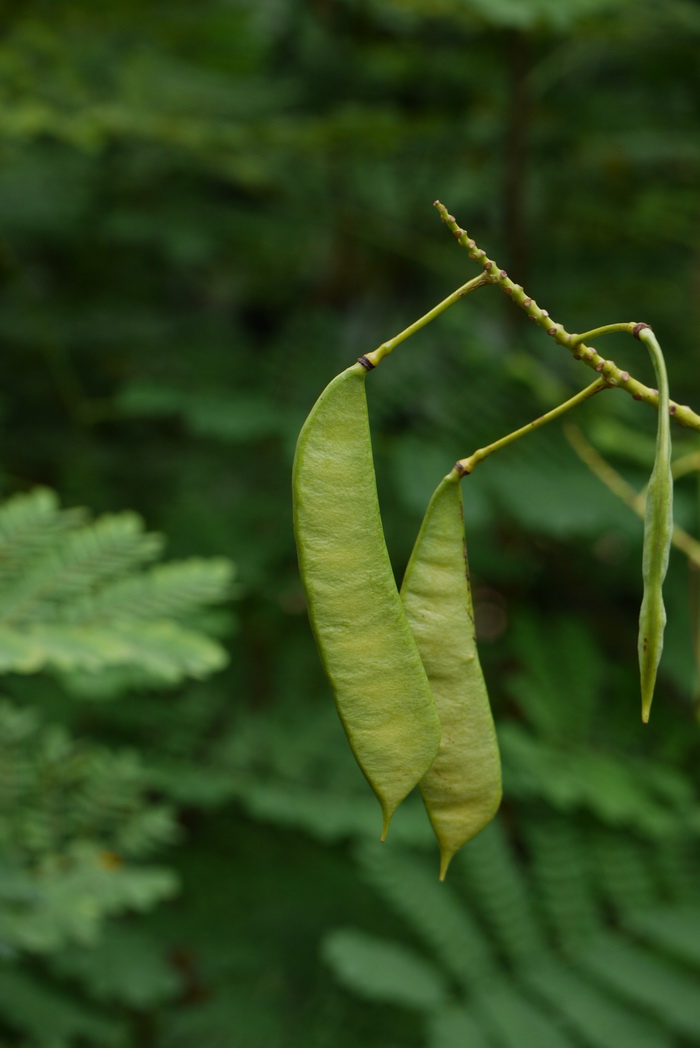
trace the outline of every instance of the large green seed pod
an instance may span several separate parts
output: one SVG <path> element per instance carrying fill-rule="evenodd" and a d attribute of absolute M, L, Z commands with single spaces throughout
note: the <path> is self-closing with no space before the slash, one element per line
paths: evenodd
<path fill-rule="evenodd" d="M 372 454 L 365 391 L 366 370 L 359 362 L 338 375 L 321 394 L 300 432 L 293 470 L 294 522 L 301 576 L 306 590 L 310 619 L 347 736 L 355 757 L 382 806 L 384 838 L 392 813 L 425 773 L 438 750 L 440 726 L 429 684 L 396 586 L 381 523 Z"/>
<path fill-rule="evenodd" d="M 499 807 L 502 792 L 499 751 L 486 687 L 478 658 L 472 602 L 467 566 L 459 472 L 455 468 L 439 485 L 430 502 L 405 573 L 401 594 L 409 621 L 431 685 L 441 723 L 441 742 L 437 757 L 420 782 L 421 793 L 441 850 L 441 881 L 454 854 L 492 820 Z"/>

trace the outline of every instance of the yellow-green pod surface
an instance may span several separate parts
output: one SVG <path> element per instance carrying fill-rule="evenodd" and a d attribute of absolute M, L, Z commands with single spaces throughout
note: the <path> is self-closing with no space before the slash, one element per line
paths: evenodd
<path fill-rule="evenodd" d="M 440 880 L 444 879 L 449 862 L 457 851 L 493 819 L 501 800 L 501 770 L 497 740 L 486 688 L 478 657 L 466 552 L 459 474 L 456 469 L 441 481 L 431 500 L 409 562 L 400 594 L 426 670 L 440 717 L 442 737 L 438 755 L 419 785 L 441 852 Z"/>
<path fill-rule="evenodd" d="M 662 652 L 666 615 L 662 592 L 662 585 L 667 571 L 673 527 L 673 480 L 671 466 L 671 445 L 668 379 L 662 351 L 651 329 L 646 328 L 639 332 L 639 338 L 647 345 L 655 371 L 658 387 L 658 417 L 655 460 L 647 490 L 645 516 L 643 551 L 643 597 L 639 620 L 638 651 L 640 668 L 643 722 L 648 723 L 658 668 Z"/>
<path fill-rule="evenodd" d="M 350 746 L 383 810 L 383 840 L 392 814 L 432 763 L 439 745 L 440 726 L 429 684 L 399 596 L 384 538 L 378 502 L 365 393 L 366 370 L 358 362 L 337 376 L 320 395 L 299 435 L 293 471 L 294 522 L 301 576 L 306 590 L 310 619 Z"/>

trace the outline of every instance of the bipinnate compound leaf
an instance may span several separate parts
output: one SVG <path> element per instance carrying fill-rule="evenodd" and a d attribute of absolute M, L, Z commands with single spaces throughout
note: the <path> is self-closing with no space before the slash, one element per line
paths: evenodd
<path fill-rule="evenodd" d="M 46 856 L 30 878 L 39 894 L 22 905 L 16 905 L 2 914 L 2 938 L 16 947 L 31 953 L 50 953 L 68 943 L 90 944 L 98 941 L 104 918 L 120 913 L 152 909 L 155 904 L 173 896 L 178 888 L 178 880 L 172 870 L 159 867 L 140 867 L 122 863 L 116 854 L 99 850 L 95 846 L 75 843 L 62 856 Z"/>
<path fill-rule="evenodd" d="M 447 997 L 448 991 L 444 979 L 437 968 L 406 945 L 386 940 L 352 928 L 334 930 L 324 940 L 321 953 L 341 983 L 365 997 L 423 1011 L 438 1010 Z"/>
<path fill-rule="evenodd" d="M 543 1007 L 513 982 L 500 979 L 475 993 L 474 1010 L 480 1017 L 482 1027 L 493 1036 L 494 1043 L 509 1048 L 575 1048 L 575 1042 L 569 1035 L 560 1017 L 547 1008 Z"/>
<path fill-rule="evenodd" d="M 4 1022 L 22 1031 L 31 1040 L 14 1043 L 59 1046 L 63 1048 L 78 1044 L 103 1045 L 107 1048 L 122 1048 L 127 1031 L 121 1019 L 103 1014 L 91 1004 L 80 1002 L 60 988 L 50 986 L 36 974 L 4 964 L 0 969 L 0 1008 Z"/>
<path fill-rule="evenodd" d="M 427 1026 L 427 1048 L 463 1048 L 467 1045 L 471 1048 L 491 1048 L 492 1042 L 488 1040 L 479 1022 L 467 1008 L 453 1004 L 444 1007 L 430 1016 Z"/>
<path fill-rule="evenodd" d="M 502 820 L 497 817 L 464 851 L 454 871 L 454 879 L 457 886 L 463 888 L 468 896 L 474 899 L 495 941 L 514 964 L 524 963 L 531 964 L 546 951 L 546 942 L 531 895 L 507 840 Z"/>
<path fill-rule="evenodd" d="M 626 923 L 628 928 L 648 942 L 663 949 L 679 960 L 700 968 L 700 900 L 696 904 L 676 907 L 657 907 L 653 912 L 641 913 L 629 917 Z"/>
<path fill-rule="evenodd" d="M 603 932 L 578 952 L 576 966 L 602 989 L 610 989 L 629 1003 L 633 1010 L 650 1011 L 670 1029 L 687 1038 L 696 1039 L 700 1036 L 700 1011 L 698 1007 L 698 982 L 688 969 L 666 957 L 661 958 L 653 953 L 647 945 L 607 932 Z"/>
<path fill-rule="evenodd" d="M 367 844 L 358 847 L 356 853 L 365 877 L 394 910 L 401 915 L 457 984 L 469 988 L 494 976 L 500 967 L 492 944 L 449 884 L 441 884 L 423 858 L 395 848 L 392 852 Z"/>
<path fill-rule="evenodd" d="M 105 921 L 99 940 L 81 948 L 75 943 L 52 957 L 51 967 L 59 976 L 79 982 L 95 1000 L 106 1003 L 117 1001 L 131 1008 L 146 1009 L 159 1003 L 169 1001 L 182 992 L 181 979 L 162 945 L 146 932 L 119 920 Z"/>
<path fill-rule="evenodd" d="M 655 1020 L 646 1015 L 640 1016 L 560 963 L 552 962 L 523 969 L 523 979 L 530 990 L 550 1009 L 559 1015 L 590 1048 L 608 1048 L 613 1044 L 628 1044 L 646 1048 L 673 1048 L 673 1042 Z"/>
<path fill-rule="evenodd" d="M 97 678 L 102 671 L 126 670 L 141 674 L 141 683 L 175 684 L 187 677 L 202 678 L 222 668 L 228 659 L 222 645 L 196 626 L 196 616 L 207 606 L 231 597 L 232 564 L 223 558 L 197 558 L 145 568 L 160 552 L 163 542 L 161 536 L 146 532 L 140 518 L 134 513 L 108 514 L 91 523 L 83 511 L 60 510 L 55 495 L 44 488 L 16 496 L 0 506 L 0 672 L 28 673 L 91 674 Z"/>

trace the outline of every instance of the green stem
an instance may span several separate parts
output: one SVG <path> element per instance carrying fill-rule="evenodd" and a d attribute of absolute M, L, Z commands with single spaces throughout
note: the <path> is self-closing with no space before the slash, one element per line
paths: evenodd
<path fill-rule="evenodd" d="M 700 452 L 691 452 L 677 459 L 672 465 L 672 471 L 674 479 L 678 479 L 694 471 L 700 471 Z"/>
<path fill-rule="evenodd" d="M 604 359 L 592 348 L 584 345 L 581 339 L 586 336 L 577 336 L 570 333 L 560 324 L 552 320 L 546 310 L 541 309 L 537 303 L 526 294 L 521 286 L 516 284 L 478 247 L 465 230 L 459 227 L 455 219 L 440 202 L 436 200 L 435 205 L 442 220 L 473 259 L 481 265 L 489 283 L 496 285 L 525 311 L 530 318 L 558 343 L 568 349 L 574 357 L 604 376 L 609 386 L 618 386 L 632 395 L 634 399 L 642 401 L 657 409 L 659 400 L 658 391 L 646 386 L 618 367 L 613 361 Z M 669 410 L 675 421 L 682 426 L 700 432 L 700 416 L 689 407 L 669 401 Z M 616 324 L 593 330 L 601 333 L 611 330 L 631 330 L 641 336 L 640 325 L 631 323 L 618 328 Z"/>
<path fill-rule="evenodd" d="M 700 471 L 700 452 L 691 452 L 681 457 L 671 464 L 671 470 L 673 481 L 677 480 L 685 476 L 690 473 Z M 639 498 L 643 504 L 646 498 L 647 484 L 640 493 Z"/>
<path fill-rule="evenodd" d="M 619 498 L 638 515 L 643 517 L 646 501 L 646 489 L 639 494 L 628 483 L 597 451 L 584 436 L 580 429 L 573 424 L 567 422 L 564 426 L 564 434 L 574 450 L 587 467 L 607 486 L 609 490 Z"/>
<path fill-rule="evenodd" d="M 578 428 L 570 424 L 565 424 L 564 431 L 567 439 L 580 458 L 599 479 L 618 497 L 641 518 L 645 516 L 646 488 L 637 493 L 625 480 L 597 451 L 586 439 Z M 700 569 L 700 543 L 681 527 L 674 524 L 672 532 L 672 544 L 687 556 L 691 563 Z"/>
<path fill-rule="evenodd" d="M 424 327 L 454 304 L 476 289 L 489 283 L 485 275 L 481 275 L 469 281 L 453 292 L 424 315 L 398 334 L 380 345 L 376 349 L 365 355 L 365 359 L 374 367 L 398 345 Z"/>
<path fill-rule="evenodd" d="M 608 387 L 609 383 L 602 377 L 569 399 L 548 412 L 515 431 L 510 433 L 491 444 L 474 452 L 472 455 L 457 461 L 456 468 L 461 475 L 470 474 L 477 464 L 494 452 L 512 443 L 543 425 L 558 418 L 587 399 Z"/>
<path fill-rule="evenodd" d="M 633 334 L 636 326 L 635 322 L 619 322 L 598 327 L 580 334 L 573 335 L 570 344 L 571 347 L 576 346 L 588 340 L 594 339 L 606 334 L 617 332 L 621 332 Z"/>

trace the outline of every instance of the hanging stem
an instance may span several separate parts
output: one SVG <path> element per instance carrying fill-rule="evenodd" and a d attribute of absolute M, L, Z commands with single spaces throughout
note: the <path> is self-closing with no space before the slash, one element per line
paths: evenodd
<path fill-rule="evenodd" d="M 627 331 L 639 338 L 641 330 L 649 328 L 648 324 L 631 322 L 609 325 L 578 336 L 570 333 L 560 324 L 552 320 L 546 310 L 541 309 L 537 303 L 525 293 L 522 287 L 510 280 L 506 271 L 498 268 L 495 262 L 487 257 L 484 251 L 478 248 L 475 242 L 440 202 L 436 200 L 435 205 L 442 220 L 473 259 L 481 265 L 489 283 L 496 285 L 525 311 L 528 316 L 559 344 L 568 349 L 574 357 L 604 376 L 609 386 L 618 386 L 632 395 L 634 399 L 640 400 L 658 409 L 658 391 L 646 386 L 618 367 L 613 361 L 604 359 L 592 348 L 583 344 L 585 338 L 614 331 Z M 669 401 L 670 414 L 678 424 L 700 432 L 700 416 L 688 407 Z"/>
<path fill-rule="evenodd" d="M 700 452 L 691 452 L 682 456 L 672 463 L 672 472 L 674 479 L 678 479 L 694 471 L 700 471 Z"/>
<path fill-rule="evenodd" d="M 471 455 L 458 461 L 455 467 L 462 476 L 471 473 L 477 464 L 494 452 L 512 443 L 543 425 L 558 418 L 570 410 L 609 386 L 606 378 L 600 378 L 569 399 L 548 412 L 515 431 L 510 433 L 491 444 L 476 451 Z"/>
<path fill-rule="evenodd" d="M 567 345 L 574 347 L 588 340 L 594 339 L 606 334 L 617 332 L 622 332 L 634 335 L 636 326 L 635 322 L 620 322 L 601 326 L 590 330 L 580 334 L 571 335 L 571 342 Z"/>
<path fill-rule="evenodd" d="M 434 307 L 427 313 L 394 337 L 386 341 L 364 356 L 371 366 L 375 366 L 398 345 L 424 327 L 454 304 L 476 289 L 489 283 L 488 278 L 483 274 L 469 281 L 453 292 Z"/>
<path fill-rule="evenodd" d="M 644 518 L 646 499 L 646 487 L 639 494 L 628 483 L 597 451 L 583 435 L 578 427 L 569 423 L 564 426 L 565 436 L 580 458 L 589 468 L 607 487 L 639 516 Z M 672 532 L 672 544 L 687 556 L 690 562 L 700 569 L 700 543 L 681 527 L 674 524 Z"/>

